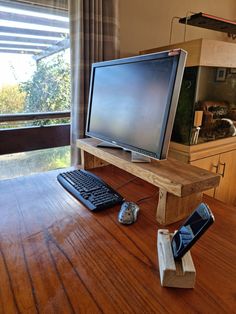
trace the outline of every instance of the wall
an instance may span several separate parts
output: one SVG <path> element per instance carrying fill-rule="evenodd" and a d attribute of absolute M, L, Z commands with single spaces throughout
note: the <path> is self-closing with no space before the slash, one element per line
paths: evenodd
<path fill-rule="evenodd" d="M 217 68 L 211 67 L 200 67 L 200 76 L 198 90 L 197 100 L 208 100 L 227 101 L 232 104 L 236 107 L 236 73 L 232 73 L 232 69 L 226 69 L 226 76 L 224 80 L 220 81 L 216 81 L 216 72 Z"/>
<path fill-rule="evenodd" d="M 170 0 L 166 1 L 162 0 L 120 0 L 120 37 L 121 57 L 138 54 L 139 51 L 160 46 L 168 45 L 170 33 L 171 21 L 174 16 L 183 17 L 190 11 L 197 13 L 202 12 L 206 13 L 227 19 L 236 20 L 236 0 L 230 0 Z M 224 40 L 229 40 L 227 34 L 191 26 L 187 26 L 186 40 L 190 40 L 200 38 L 204 38 Z M 178 20 L 174 20 L 173 27 L 172 39 L 171 43 L 175 43 L 184 41 L 184 25 L 179 23 Z M 232 42 L 236 43 L 236 39 Z"/>

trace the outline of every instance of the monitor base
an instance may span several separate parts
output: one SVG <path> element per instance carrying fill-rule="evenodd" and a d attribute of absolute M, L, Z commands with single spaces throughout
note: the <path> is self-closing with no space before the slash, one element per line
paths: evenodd
<path fill-rule="evenodd" d="M 102 148 L 110 148 L 119 149 L 123 149 L 123 148 L 114 144 L 104 141 L 103 141 L 99 143 L 95 146 Z"/>

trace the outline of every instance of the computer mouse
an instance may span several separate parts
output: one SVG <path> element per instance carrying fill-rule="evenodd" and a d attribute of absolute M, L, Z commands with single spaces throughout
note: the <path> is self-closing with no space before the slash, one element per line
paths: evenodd
<path fill-rule="evenodd" d="M 137 215 L 139 210 L 140 209 L 138 205 L 133 202 L 124 202 L 121 206 L 121 208 L 118 215 L 118 221 L 123 224 L 130 224 L 134 223 L 137 219 Z"/>

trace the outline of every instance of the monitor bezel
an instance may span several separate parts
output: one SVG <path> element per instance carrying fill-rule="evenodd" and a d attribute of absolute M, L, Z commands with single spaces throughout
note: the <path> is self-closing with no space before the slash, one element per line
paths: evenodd
<path fill-rule="evenodd" d="M 122 148 L 135 152 L 148 157 L 160 160 L 162 159 L 166 159 L 169 147 L 170 140 L 174 122 L 182 80 L 185 64 L 186 62 L 187 52 L 181 49 L 174 49 L 176 50 L 171 50 L 148 54 L 125 58 L 112 60 L 93 63 L 91 69 L 91 75 L 90 84 L 88 105 L 86 127 L 85 134 L 87 136 L 101 140 Z M 173 82 L 173 88 L 168 94 L 168 103 L 165 109 L 165 126 L 162 130 L 158 147 L 158 151 L 155 152 L 146 150 L 120 141 L 114 140 L 110 138 L 89 130 L 90 125 L 90 121 L 92 106 L 92 97 L 93 93 L 95 72 L 96 68 L 117 65 L 160 59 L 174 57 L 174 66 L 176 66 L 176 70 L 173 78 L 173 73 L 171 75 Z M 173 66 L 171 71 L 173 72 Z"/>

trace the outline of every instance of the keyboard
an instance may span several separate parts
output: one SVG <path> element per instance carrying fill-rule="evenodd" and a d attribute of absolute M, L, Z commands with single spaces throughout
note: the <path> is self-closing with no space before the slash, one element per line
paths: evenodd
<path fill-rule="evenodd" d="M 124 198 L 113 189 L 100 178 L 94 174 L 82 169 L 61 173 L 56 177 L 61 185 L 77 199 L 88 208 L 93 211 L 100 210 L 112 207 L 123 202 L 124 202 Z"/>

